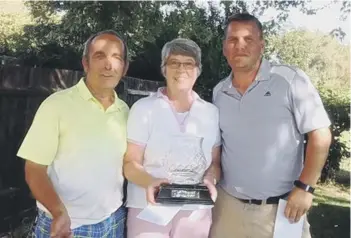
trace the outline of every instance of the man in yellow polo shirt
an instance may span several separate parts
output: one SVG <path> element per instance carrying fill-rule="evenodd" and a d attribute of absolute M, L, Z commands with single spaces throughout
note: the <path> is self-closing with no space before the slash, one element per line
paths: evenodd
<path fill-rule="evenodd" d="M 119 237 L 124 237 L 124 223 L 126 213 L 122 205 L 123 189 L 122 161 L 126 148 L 126 122 L 129 109 L 125 103 L 118 98 L 114 90 L 121 78 L 125 75 L 128 68 L 127 47 L 125 43 L 115 31 L 104 31 L 91 36 L 85 44 L 82 62 L 86 76 L 77 85 L 53 94 L 46 99 L 39 107 L 32 124 L 18 152 L 18 156 L 26 159 L 25 171 L 27 183 L 37 201 L 38 211 L 37 224 L 35 230 L 35 237 Z"/>

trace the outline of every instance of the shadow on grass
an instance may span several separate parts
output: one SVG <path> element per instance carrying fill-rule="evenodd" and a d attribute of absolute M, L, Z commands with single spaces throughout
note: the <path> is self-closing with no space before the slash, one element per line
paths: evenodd
<path fill-rule="evenodd" d="M 350 203 L 349 200 L 341 198 L 339 198 L 331 196 L 324 195 L 318 194 L 316 194 L 314 200 L 315 201 L 319 203 L 323 203 L 325 201 L 329 203 L 331 202 L 334 203 L 339 203 L 344 205 L 349 206 Z"/>
<path fill-rule="evenodd" d="M 308 217 L 311 227 L 312 238 L 350 238 L 350 207 L 346 207 L 330 205 L 326 204 L 319 204 L 318 206 L 314 206 L 309 212 Z"/>
<path fill-rule="evenodd" d="M 350 171 L 348 170 L 342 169 L 341 168 L 339 172 L 338 170 L 335 180 L 335 182 L 338 184 L 343 185 L 348 188 L 350 188 Z"/>

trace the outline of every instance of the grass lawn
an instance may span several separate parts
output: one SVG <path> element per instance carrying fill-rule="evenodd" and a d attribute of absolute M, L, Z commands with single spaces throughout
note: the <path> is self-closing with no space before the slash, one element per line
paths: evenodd
<path fill-rule="evenodd" d="M 350 158 L 342 160 L 341 169 L 337 176 L 337 183 L 331 184 L 319 185 L 316 190 L 315 195 L 313 208 L 310 211 L 308 216 L 311 226 L 312 238 L 350 238 Z"/>

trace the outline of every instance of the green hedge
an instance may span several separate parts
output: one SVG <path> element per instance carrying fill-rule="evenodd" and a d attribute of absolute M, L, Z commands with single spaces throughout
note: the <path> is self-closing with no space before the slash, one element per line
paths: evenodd
<path fill-rule="evenodd" d="M 331 145 L 327 162 L 322 172 L 321 182 L 325 182 L 329 180 L 334 180 L 337 172 L 340 167 L 341 158 L 350 156 L 349 145 L 349 140 L 342 139 L 342 133 L 350 130 L 350 96 L 348 86 L 343 90 L 338 91 L 319 87 L 319 91 L 323 101 L 326 109 L 332 122 L 332 126 L 331 126 L 333 137 L 333 141 Z"/>

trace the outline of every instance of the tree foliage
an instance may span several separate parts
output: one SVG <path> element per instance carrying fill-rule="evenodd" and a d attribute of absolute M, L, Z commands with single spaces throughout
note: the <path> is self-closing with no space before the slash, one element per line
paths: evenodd
<path fill-rule="evenodd" d="M 165 2 L 161 1 L 112 2 L 46 1 L 28 1 L 26 3 L 36 24 L 25 28 L 25 33 L 29 46 L 24 57 L 26 63 L 39 66 L 77 69 L 81 69 L 80 59 L 84 41 L 93 33 L 106 29 L 113 29 L 123 34 L 128 43 L 131 53 L 132 64 L 129 75 L 155 80 L 162 80 L 159 70 L 160 56 L 160 50 L 165 42 L 180 36 L 191 38 L 197 42 L 204 51 L 203 55 L 215 55 L 215 57 L 207 57 L 204 61 L 205 69 L 216 69 L 210 71 L 204 70 L 203 79 L 217 79 L 227 73 L 221 52 L 221 39 L 223 34 L 222 25 L 226 17 L 235 12 L 249 11 L 259 16 L 265 13 L 269 8 L 275 8 L 279 14 L 277 18 L 264 23 L 265 33 L 270 34 L 277 32 L 288 16 L 288 9 L 293 6 L 307 12 L 308 8 L 305 1 L 262 1 L 252 2 L 244 1 L 220 2 L 218 7 L 213 3 L 209 3 L 209 8 L 205 9 L 197 6 L 193 1 L 187 1 Z"/>
<path fill-rule="evenodd" d="M 26 50 L 25 49 L 26 45 L 24 45 L 22 40 L 21 40 L 24 36 L 24 30 L 23 26 L 26 24 L 30 24 L 30 16 L 23 14 L 19 14 L 15 15 L 10 13 L 0 12 L 0 53 L 10 55 L 14 55 Z"/>
<path fill-rule="evenodd" d="M 318 86 L 336 90 L 341 89 L 348 88 L 350 72 L 350 57 L 349 46 L 340 44 L 335 38 L 318 32 L 312 32 L 301 30 L 297 30 L 295 31 L 288 32 L 283 35 L 276 35 L 268 37 L 266 50 L 268 55 L 274 55 L 277 60 L 283 63 L 299 67 L 309 75 L 314 84 Z"/>

